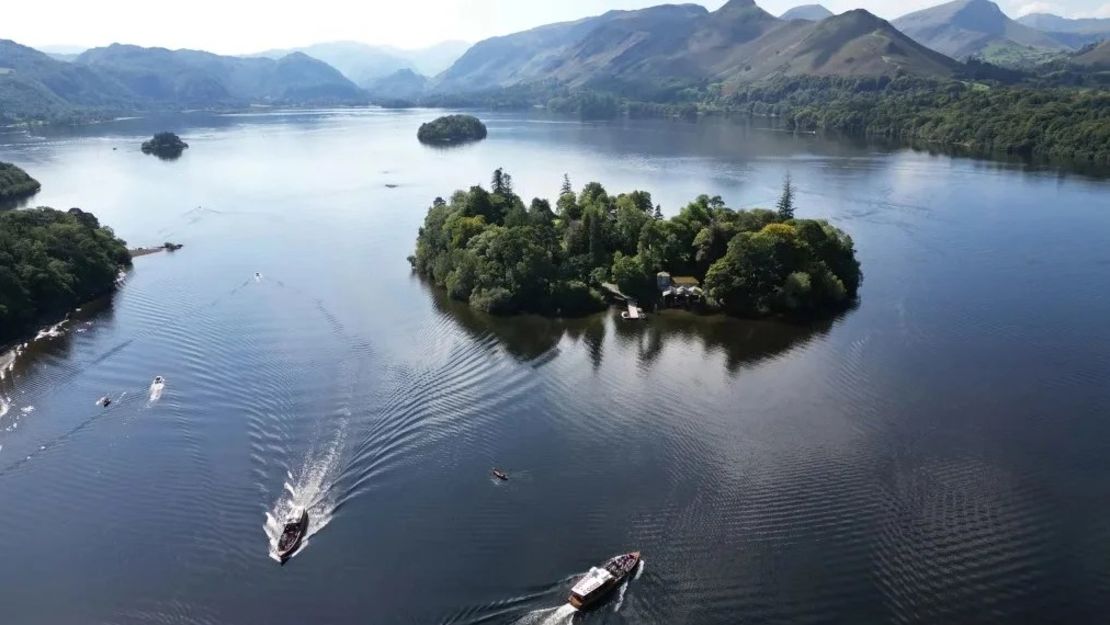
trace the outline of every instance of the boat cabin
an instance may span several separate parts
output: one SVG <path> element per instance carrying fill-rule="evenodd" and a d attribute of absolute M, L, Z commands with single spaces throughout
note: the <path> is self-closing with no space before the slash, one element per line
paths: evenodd
<path fill-rule="evenodd" d="M 587 574 L 582 577 L 572 588 L 572 594 L 576 596 L 580 599 L 584 599 L 588 597 L 593 593 L 602 588 L 607 584 L 616 578 L 607 570 L 603 568 L 592 567 Z"/>

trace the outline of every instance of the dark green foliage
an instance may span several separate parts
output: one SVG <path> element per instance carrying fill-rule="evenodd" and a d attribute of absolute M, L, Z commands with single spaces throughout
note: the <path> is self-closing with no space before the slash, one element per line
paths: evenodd
<path fill-rule="evenodd" d="M 152 154 L 164 159 L 171 159 L 179 157 L 185 149 L 190 147 L 175 134 L 171 132 L 162 132 L 156 134 L 149 140 L 142 143 L 141 150 L 147 154 Z"/>
<path fill-rule="evenodd" d="M 1054 88 L 1006 87 L 956 82 L 941 82 L 905 77 L 890 79 L 793 78 L 741 89 L 716 101 L 722 109 L 757 116 L 773 116 L 782 119 L 787 126 L 800 131 L 829 130 L 874 136 L 983 153 L 997 153 L 1110 165 L 1110 92 Z"/>
<path fill-rule="evenodd" d="M 109 228 L 101 227 L 94 215 L 75 209 L 64 212 L 48 208 L 0 212 L 0 343 L 17 338 L 38 324 L 57 318 L 82 303 L 111 291 L 121 267 L 130 265 L 130 258 L 124 242 L 115 237 Z"/>
<path fill-rule="evenodd" d="M 468 115 L 449 115 L 421 125 L 418 131 L 418 138 L 422 143 L 443 144 L 453 144 L 484 139 L 487 135 L 487 128 L 478 118 Z"/>
<path fill-rule="evenodd" d="M 22 199 L 34 194 L 41 188 L 40 183 L 28 175 L 25 171 L 13 164 L 0 162 L 0 201 L 6 201 Z"/>
<path fill-rule="evenodd" d="M 535 198 L 528 209 L 512 190 L 511 177 L 499 168 L 491 178 L 494 193 L 477 186 L 455 192 L 449 202 L 436 198 L 419 233 L 415 253 L 410 259 L 416 271 L 475 308 L 498 314 L 533 312 L 572 316 L 596 311 L 603 305 L 594 287 L 612 281 L 625 293 L 647 302 L 657 296 L 655 277 L 660 270 L 703 277 L 715 303 L 736 314 L 757 315 L 776 313 L 812 314 L 837 308 L 855 297 L 862 279 L 850 237 L 824 222 L 793 219 L 783 222 L 775 211 L 759 209 L 737 211 L 728 208 L 720 197 L 700 196 L 669 220 L 663 220 L 649 193 L 638 191 L 612 196 L 598 182 L 587 183 L 576 197 L 569 185 L 562 189 L 557 217 L 547 200 Z"/>
<path fill-rule="evenodd" d="M 730 241 L 725 255 L 711 266 L 705 278 L 705 285 L 708 295 L 730 313 L 740 315 L 760 315 L 772 313 L 810 314 L 841 307 L 856 296 L 861 279 L 861 274 L 850 237 L 823 221 L 793 220 L 785 223 L 773 223 L 756 232 L 741 232 Z"/>

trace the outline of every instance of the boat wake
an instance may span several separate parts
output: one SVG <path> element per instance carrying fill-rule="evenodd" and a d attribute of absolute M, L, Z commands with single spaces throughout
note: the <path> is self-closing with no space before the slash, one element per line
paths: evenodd
<path fill-rule="evenodd" d="M 267 513 L 263 528 L 269 540 L 269 554 L 272 559 L 281 562 L 277 554 L 277 547 L 284 525 L 296 510 L 304 509 L 308 511 L 309 518 L 307 531 L 294 557 L 306 548 L 311 538 L 331 521 L 337 502 L 332 489 L 339 466 L 339 458 L 345 437 L 345 418 L 341 423 L 337 434 L 328 446 L 317 453 L 310 453 L 302 468 L 297 472 L 287 472 L 282 494 Z"/>
<path fill-rule="evenodd" d="M 578 611 L 575 607 L 569 604 L 565 604 L 557 608 L 551 608 L 530 612 L 513 623 L 513 625 L 566 625 L 572 622 L 574 616 Z"/>
<path fill-rule="evenodd" d="M 613 612 L 615 613 L 619 611 L 623 605 L 628 587 L 632 581 L 639 579 L 643 571 L 645 564 L 644 560 L 642 558 L 637 565 L 637 568 L 635 574 L 625 580 L 620 586 L 617 599 L 614 605 Z"/>

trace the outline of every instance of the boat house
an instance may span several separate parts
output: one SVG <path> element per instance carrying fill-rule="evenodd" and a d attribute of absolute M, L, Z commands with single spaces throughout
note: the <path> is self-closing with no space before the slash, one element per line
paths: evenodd
<path fill-rule="evenodd" d="M 657 284 L 662 302 L 664 306 L 680 306 L 684 307 L 701 302 L 705 295 L 698 280 L 691 276 L 672 276 L 667 272 L 658 272 L 657 277 Z"/>

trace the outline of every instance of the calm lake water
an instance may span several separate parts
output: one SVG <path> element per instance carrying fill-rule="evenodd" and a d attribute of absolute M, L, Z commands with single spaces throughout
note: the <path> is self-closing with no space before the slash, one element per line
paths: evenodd
<path fill-rule="evenodd" d="M 9 624 L 176 623 L 862 623 L 1103 622 L 1110 598 L 1110 183 L 1075 175 L 783 134 L 717 121 L 584 123 L 519 114 L 489 114 L 490 139 L 451 151 L 420 146 L 414 132 L 434 111 L 317 111 L 122 121 L 83 128 L 0 134 L 0 159 L 22 165 L 44 185 L 33 204 L 90 209 L 133 246 L 184 242 L 181 252 L 141 257 L 112 302 L 87 308 L 62 336 L 37 342 L 0 384 L 0 614 Z M 569 323 L 533 318 L 492 319 L 447 300 L 412 276 L 406 260 L 431 199 L 486 180 L 498 165 L 510 171 L 520 195 L 554 197 L 565 171 L 577 187 L 596 179 L 613 192 L 647 189 L 670 215 L 699 193 L 721 194 L 732 207 L 771 206 L 787 170 L 799 187 L 799 216 L 826 218 L 853 234 L 866 277 L 858 308 L 813 327 L 665 314 L 633 326 L 611 313 Z M 637 548 L 645 553 L 644 571 L 592 613 L 558 610 L 576 576 L 611 555 Z M 309 543 L 283 568 L 268 556 L 278 517 L 299 503 L 311 507 Z M 139 153 L 138 142 L 163 128 L 175 130 L 192 146 L 180 160 L 166 163 Z M 151 400 L 148 387 L 155 374 L 169 380 L 161 398 Z M 490 480 L 493 465 L 509 471 L 509 483 Z M 117 400 L 105 411 L 93 403 L 106 392 Z"/>

